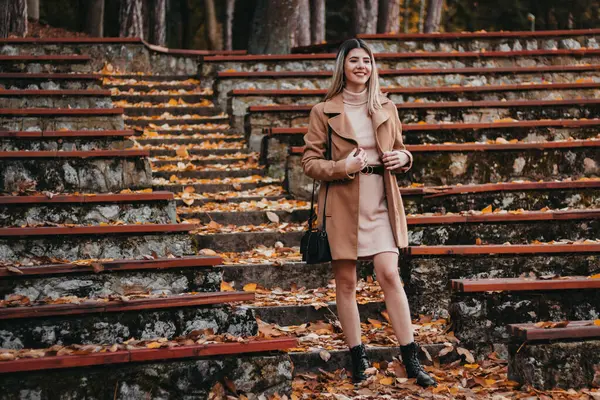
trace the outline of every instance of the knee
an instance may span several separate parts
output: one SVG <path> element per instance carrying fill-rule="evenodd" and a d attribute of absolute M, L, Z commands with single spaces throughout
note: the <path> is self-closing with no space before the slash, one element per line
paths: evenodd
<path fill-rule="evenodd" d="M 400 289 L 402 288 L 402 284 L 400 279 L 398 270 L 393 268 L 388 268 L 390 269 L 385 269 L 376 273 L 376 278 L 382 288 Z"/>
<path fill-rule="evenodd" d="M 347 296 L 351 296 L 355 295 L 356 291 L 356 277 L 346 276 L 342 277 L 336 277 L 336 290 L 339 294 Z"/>

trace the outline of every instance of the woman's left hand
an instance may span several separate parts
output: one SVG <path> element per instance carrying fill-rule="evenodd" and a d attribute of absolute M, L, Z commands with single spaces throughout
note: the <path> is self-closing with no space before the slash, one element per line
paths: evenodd
<path fill-rule="evenodd" d="M 388 151 L 383 153 L 382 157 L 382 161 L 387 170 L 395 170 L 402 167 L 407 164 L 410 160 L 407 154 L 401 151 Z"/>

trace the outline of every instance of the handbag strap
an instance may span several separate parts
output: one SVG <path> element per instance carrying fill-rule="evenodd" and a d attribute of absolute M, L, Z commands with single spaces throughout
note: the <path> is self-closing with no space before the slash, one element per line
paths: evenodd
<path fill-rule="evenodd" d="M 310 214 L 308 220 L 308 231 L 312 230 L 313 220 L 318 217 L 314 211 L 314 204 L 316 185 L 316 180 L 313 180 L 313 186 L 311 199 Z M 326 159 L 331 160 L 332 156 L 331 155 L 331 128 L 327 124 L 328 130 L 328 143 L 326 151 Z M 325 208 L 328 194 L 329 182 L 326 182 L 326 188 L 325 199 L 323 209 L 323 230 L 325 230 L 326 226 Z"/>

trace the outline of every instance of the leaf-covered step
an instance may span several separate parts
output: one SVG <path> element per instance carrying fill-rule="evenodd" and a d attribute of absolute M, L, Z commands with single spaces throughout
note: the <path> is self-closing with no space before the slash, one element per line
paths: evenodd
<path fill-rule="evenodd" d="M 202 147 L 198 145 L 188 146 L 182 146 L 185 148 L 189 155 L 204 157 L 214 155 L 231 155 L 245 152 L 250 153 L 250 150 L 243 144 L 238 142 L 228 143 L 223 142 L 219 143 L 211 142 L 209 146 Z M 177 156 L 178 149 L 165 147 L 167 146 L 180 147 L 177 145 L 167 145 L 157 146 L 147 145 L 143 147 L 149 150 L 151 156 L 157 157 L 162 156 L 173 157 Z M 221 148 L 223 144 L 226 144 L 225 148 Z"/>
<path fill-rule="evenodd" d="M 296 223 L 286 223 L 280 224 L 265 224 L 248 226 L 246 225 L 236 226 L 232 225 L 222 226 L 217 223 L 212 223 L 204 226 L 194 234 L 194 241 L 197 249 L 211 249 L 218 252 L 223 252 L 227 251 L 240 252 L 252 249 L 260 245 L 271 246 L 275 245 L 275 243 L 280 242 L 286 247 L 298 246 L 306 224 Z M 224 233 L 230 231 L 233 233 Z"/>
<path fill-rule="evenodd" d="M 179 178 L 211 179 L 226 176 L 230 178 L 244 177 L 254 175 L 259 175 L 263 173 L 263 168 L 220 168 L 210 169 L 208 165 L 205 169 L 192 170 L 184 169 L 180 170 L 176 169 L 172 170 L 165 170 L 155 169 L 152 175 L 158 179 L 162 178 L 167 179 L 174 175 Z M 227 164 L 223 165 L 227 167 Z"/>
<path fill-rule="evenodd" d="M 60 304 L 36 305 L 27 305 L 27 298 L 10 297 L 3 302 L 13 305 L 24 301 L 24 306 L 16 306 L 7 308 L 0 322 L 1 329 L 5 332 L 0 347 L 14 349 L 51 346 L 56 344 L 67 345 L 79 343 L 84 344 L 103 344 L 120 343 L 132 337 L 147 339 L 162 337 L 169 339 L 190 334 L 195 330 L 210 328 L 216 334 L 228 333 L 237 336 L 253 336 L 257 329 L 254 313 L 248 309 L 233 309 L 225 304 L 230 301 L 243 301 L 252 297 L 252 293 L 230 293 L 181 294 L 162 297 L 141 294 L 112 299 L 59 298 L 54 300 Z"/>
<path fill-rule="evenodd" d="M 247 344 L 238 342 L 236 337 L 227 342 L 208 343 L 192 341 L 191 345 L 180 345 L 175 348 L 168 346 L 169 342 L 147 341 L 131 351 L 117 344 L 118 352 L 93 352 L 97 346 L 83 347 L 79 355 L 51 356 L 44 358 L 16 360 L 2 363 L 3 391 L 0 398 L 8 400 L 24 392 L 39 393 L 43 396 L 62 396 L 112 398 L 131 398 L 131 394 L 150 398 L 158 393 L 169 393 L 180 398 L 188 397 L 209 398 L 215 386 L 221 387 L 223 379 L 249 396 L 257 398 L 262 395 L 291 394 L 292 364 L 289 355 L 275 351 L 295 346 L 295 339 L 250 340 Z M 165 347 L 156 349 L 152 343 Z M 66 349 L 60 353 L 73 354 Z M 31 350 L 28 354 L 36 354 L 36 350 Z"/>
<path fill-rule="evenodd" d="M 169 253 L 169 258 L 156 258 L 151 254 L 144 254 L 142 259 L 129 259 L 117 260 L 109 259 L 63 260 L 47 257 L 40 257 L 29 260 L 25 265 L 18 261 L 14 263 L 6 263 L 0 269 L 1 282 L 0 289 L 0 296 L 5 299 L 14 296 L 27 296 L 32 302 L 44 299 L 74 296 L 82 298 L 109 297 L 125 296 L 138 293 L 161 294 L 169 295 L 190 292 L 216 292 L 220 290 L 222 271 L 218 265 L 223 261 L 217 256 L 192 256 L 176 257 Z"/>
<path fill-rule="evenodd" d="M 213 221 L 220 224 L 259 225 L 274 220 L 282 222 L 296 223 L 308 220 L 309 210 L 271 211 L 234 211 L 230 212 L 224 211 L 215 211 L 209 212 L 205 211 L 201 211 L 202 207 L 197 210 L 192 207 L 183 207 L 178 210 L 179 217 L 186 220 L 200 223 L 207 224 Z"/>
<path fill-rule="evenodd" d="M 135 224 L 156 223 L 160 224 L 175 223 L 176 219 L 175 209 L 172 194 L 167 192 L 155 192 L 153 193 L 127 194 L 112 194 L 104 195 L 90 194 L 86 196 L 79 195 L 64 195 L 49 193 L 45 195 L 31 196 L 0 196 L 0 218 L 4 227 L 13 226 L 30 226 L 50 224 L 59 225 L 67 224 L 76 225 L 93 225 L 121 223 L 126 224 Z"/>
<path fill-rule="evenodd" d="M 165 190 L 173 192 L 181 192 L 188 187 L 192 187 L 197 193 L 221 193 L 227 191 L 237 191 L 241 192 L 256 189 L 282 182 L 280 180 L 257 175 L 251 176 L 232 178 L 200 179 L 194 178 L 179 178 L 175 176 L 171 176 L 169 180 L 162 178 L 157 178 L 153 179 L 153 186 L 155 190 Z"/>
<path fill-rule="evenodd" d="M 219 110 L 214 108 L 213 104 L 208 105 L 208 99 L 200 103 L 194 103 L 184 106 L 169 106 L 168 102 L 167 104 L 159 103 L 155 104 L 151 103 L 126 103 L 123 101 L 114 102 L 116 106 L 123 107 L 125 115 L 129 117 L 134 116 L 160 116 L 166 113 L 175 116 L 189 115 L 191 114 L 201 116 L 211 116 L 219 114 Z"/>
<path fill-rule="evenodd" d="M 218 192 L 197 192 L 195 188 L 191 186 L 186 186 L 181 191 L 176 193 L 175 197 L 178 206 L 184 206 L 201 205 L 207 203 L 227 203 L 231 202 L 236 203 L 252 201 L 278 201 L 286 197 L 287 194 L 282 185 L 272 184 L 253 189 L 241 191 L 237 190 Z"/>
<path fill-rule="evenodd" d="M 180 115 L 174 115 L 168 112 L 164 112 L 159 115 L 151 116 L 125 116 L 124 118 L 127 125 L 131 127 L 150 127 L 151 124 L 159 126 L 168 125 L 166 126 L 194 125 L 207 123 L 218 124 L 223 124 L 228 122 L 228 116 L 223 114 L 205 116 L 187 113 Z"/>
<path fill-rule="evenodd" d="M 195 136 L 183 134 L 173 137 L 139 138 L 136 141 L 143 146 L 148 145 L 152 146 L 169 145 L 199 145 L 213 143 L 217 141 L 230 142 L 244 142 L 244 136 L 240 135 L 217 134 L 195 135 Z"/>
<path fill-rule="evenodd" d="M 181 162 L 190 164 L 196 166 L 207 166 L 211 164 L 219 164 L 223 165 L 230 164 L 236 164 L 242 161 L 248 163 L 258 159 L 258 153 L 243 153 L 239 152 L 239 153 L 224 155 L 200 156 L 194 156 L 188 155 L 187 157 L 183 157 L 175 156 L 177 157 L 162 156 L 154 157 L 150 160 L 153 166 L 158 166 L 174 164 Z"/>

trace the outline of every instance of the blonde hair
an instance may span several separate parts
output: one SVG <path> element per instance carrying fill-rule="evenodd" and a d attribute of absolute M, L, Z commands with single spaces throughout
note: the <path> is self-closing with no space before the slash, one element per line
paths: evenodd
<path fill-rule="evenodd" d="M 372 69 L 370 78 L 367 82 L 367 107 L 369 115 L 373 115 L 375 111 L 382 108 L 380 97 L 382 95 L 379 82 L 378 71 L 375 61 L 374 55 L 370 47 L 361 39 L 350 39 L 343 42 L 338 51 L 335 63 L 335 67 L 333 77 L 333 81 L 325 97 L 325 101 L 329 100 L 342 92 L 345 86 L 345 78 L 344 65 L 346 57 L 350 51 L 357 48 L 361 48 L 365 50 L 371 59 L 371 65 Z"/>

